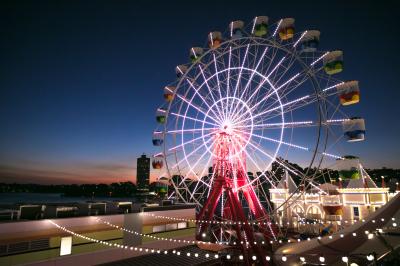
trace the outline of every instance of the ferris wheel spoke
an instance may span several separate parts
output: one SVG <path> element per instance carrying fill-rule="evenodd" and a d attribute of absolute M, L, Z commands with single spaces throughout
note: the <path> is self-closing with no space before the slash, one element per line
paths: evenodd
<path fill-rule="evenodd" d="M 211 116 L 207 114 L 208 113 L 201 108 L 194 104 L 190 101 L 188 100 L 184 97 L 178 94 L 176 94 L 178 97 L 191 107 L 203 114 L 204 116 L 209 118 L 215 122 L 218 123 L 220 123 L 220 121 L 218 121 Z M 217 126 L 219 126 L 216 124 L 212 124 Z M 181 114 L 180 116 L 182 116 Z"/>
<path fill-rule="evenodd" d="M 240 68 L 236 84 L 233 95 L 233 97 L 236 97 L 236 95 L 240 82 L 243 68 L 246 61 L 249 48 L 250 44 L 247 44 L 247 45 L 244 57 Z M 232 114 L 233 108 L 233 103 L 230 107 L 229 112 L 231 114 Z M 229 118 L 231 118 L 230 116 Z"/>
<path fill-rule="evenodd" d="M 281 105 L 279 105 L 273 108 L 265 110 L 265 111 L 258 113 L 254 115 L 253 114 L 253 119 L 258 117 L 272 112 L 280 109 L 283 110 L 286 106 L 290 106 L 297 103 L 302 102 L 304 103 L 306 99 L 310 98 L 310 96 L 308 95 L 302 97 L 286 103 Z M 285 114 L 285 111 L 284 112 Z"/>
<path fill-rule="evenodd" d="M 281 94 L 278 98 L 283 99 L 287 97 L 290 93 L 294 91 L 301 85 L 306 81 L 308 80 L 308 77 L 305 75 L 302 80 L 301 80 L 297 82 L 293 85 L 292 86 L 288 86 L 285 90 L 281 90 Z M 292 105 L 290 104 L 296 103 L 300 101 L 305 102 L 305 99 L 310 98 L 313 100 L 308 103 L 312 104 L 311 103 L 316 101 L 318 96 L 316 95 L 312 95 L 316 97 L 311 97 L 311 95 L 305 95 L 305 96 L 298 98 L 290 102 L 283 104 L 283 106 Z M 280 105 L 279 99 L 278 99 L 274 101 L 266 107 L 264 105 L 260 108 L 263 109 L 270 110 L 274 105 L 278 104 Z M 278 106 L 279 107 L 274 107 L 277 109 L 280 107 Z"/>
<path fill-rule="evenodd" d="M 242 92 L 242 95 L 245 95 L 247 91 L 247 90 L 251 83 L 256 72 L 264 58 L 267 52 L 269 47 L 267 46 L 264 50 L 262 54 L 257 62 L 257 63 L 253 69 L 254 69 L 251 74 L 249 79 L 246 84 Z M 237 110 L 237 105 L 232 113 L 233 114 L 235 114 Z M 240 113 L 242 111 L 243 107 L 238 111 Z"/>
<path fill-rule="evenodd" d="M 249 153 L 248 153 L 245 148 L 243 151 L 245 152 L 246 156 L 246 158 L 250 159 L 251 162 L 255 165 L 257 169 L 264 169 L 262 173 L 259 177 L 260 177 L 264 176 L 267 181 L 271 184 L 271 186 L 275 187 L 274 181 L 273 183 L 267 176 L 266 174 L 265 176 L 265 171 L 268 169 L 261 168 Z M 239 160 L 240 163 L 244 170 L 245 169 L 246 169 L 243 164 L 242 160 Z M 247 183 L 250 185 L 257 180 L 255 179 Z M 233 140 L 237 143 L 237 139 L 236 141 L 233 137 Z M 246 176 L 249 180 L 247 173 L 246 172 Z M 237 144 L 239 145 L 241 144 L 239 143 Z"/>
<path fill-rule="evenodd" d="M 203 139 L 205 137 L 209 136 L 215 132 L 212 132 L 207 134 L 201 135 L 201 136 L 190 140 L 175 146 L 171 148 L 169 148 L 169 151 L 176 150 L 176 149 L 184 146 L 185 145 L 195 142 L 195 141 Z"/>
<path fill-rule="evenodd" d="M 213 103 L 216 103 L 216 101 L 214 97 L 213 93 L 210 87 L 208 82 L 209 78 L 206 78 L 203 70 L 201 66 L 202 65 L 198 65 L 201 72 L 203 78 L 205 82 L 206 86 L 207 87 Z M 224 117 L 225 115 L 222 109 L 221 111 L 217 104 L 216 107 L 217 108 L 219 113 Z"/>
<path fill-rule="evenodd" d="M 246 104 L 251 104 L 251 101 L 254 96 L 257 95 L 261 87 L 267 82 L 271 84 L 268 79 L 279 67 L 286 58 L 285 56 L 284 56 L 271 71 L 262 81 L 257 87 L 254 91 L 246 101 Z"/>
<path fill-rule="evenodd" d="M 285 89 L 280 90 L 280 98 L 284 98 L 294 91 L 300 86 L 304 84 L 304 82 L 308 81 L 309 80 L 309 76 L 302 73 L 299 73 L 300 78 L 299 79 L 295 79 L 292 83 L 284 88 Z"/>
<path fill-rule="evenodd" d="M 209 158 L 202 171 L 200 174 L 200 179 L 202 178 L 208 169 L 208 165 L 210 164 L 213 157 L 214 156 L 209 156 Z M 206 183 L 203 181 L 198 181 L 195 187 L 191 196 L 191 200 L 195 194 L 196 194 L 198 185 L 201 183 L 205 184 L 207 188 L 207 186 Z M 203 192 L 204 194 L 204 191 Z"/>
<path fill-rule="evenodd" d="M 174 112 L 170 112 L 171 115 L 172 113 L 172 115 L 186 119 L 192 120 L 195 121 L 202 123 L 208 124 L 211 125 L 218 127 L 219 127 L 219 125 L 214 123 L 209 122 L 197 119 L 186 115 L 182 115 Z"/>
<path fill-rule="evenodd" d="M 229 46 L 229 50 L 228 67 L 228 77 L 226 83 L 227 83 L 226 88 L 226 96 L 227 100 L 226 105 L 226 109 L 225 113 L 228 114 L 228 107 L 229 103 L 228 101 L 230 86 L 230 79 L 231 63 L 232 50 L 231 46 Z"/>
<path fill-rule="evenodd" d="M 312 67 L 326 56 L 331 52 L 325 52 L 325 53 L 311 63 L 310 66 Z"/>
<path fill-rule="evenodd" d="M 266 81 L 270 84 L 272 91 L 265 96 L 259 101 L 250 108 L 250 113 L 272 95 L 275 94 L 282 88 L 297 78 L 300 74 L 301 73 L 297 73 L 288 80 L 276 88 L 267 78 Z M 243 120 L 240 121 L 242 122 L 246 121 L 250 119 L 252 119 L 248 117 Z M 240 117 L 236 119 L 241 119 L 241 118 L 243 115 Z M 249 100 L 252 98 L 251 96 Z M 258 88 L 260 88 L 259 86 Z M 257 89 L 256 90 L 257 92 Z"/>
<path fill-rule="evenodd" d="M 269 158 L 273 161 L 277 162 L 280 165 L 286 169 L 290 172 L 297 175 L 300 173 L 296 173 L 296 171 L 290 168 L 293 168 L 286 165 L 286 164 L 281 162 L 276 156 L 273 156 L 266 152 L 260 148 L 259 148 L 257 144 L 253 143 L 253 141 L 250 141 L 249 144 L 261 153 L 268 157 Z M 303 175 L 302 172 L 301 175 Z"/>
<path fill-rule="evenodd" d="M 283 20 L 282 18 L 278 23 L 276 27 L 272 36 L 273 37 L 275 37 L 281 24 Z"/>
<path fill-rule="evenodd" d="M 309 148 L 302 146 L 291 143 L 290 143 L 283 141 L 267 137 L 263 136 L 253 133 L 245 132 L 245 131 L 241 133 L 243 133 L 262 139 L 277 143 L 286 145 L 292 147 L 307 151 L 309 150 Z"/>
<path fill-rule="evenodd" d="M 216 127 L 212 127 L 214 128 L 196 128 L 186 129 L 170 130 L 164 132 L 171 134 L 182 133 L 182 134 L 188 132 L 198 132 L 211 130 L 215 130 L 219 129 Z"/>
<path fill-rule="evenodd" d="M 186 79 L 186 80 L 189 84 L 190 86 L 201 99 L 207 107 L 209 110 L 210 111 L 214 114 L 216 120 L 217 120 L 221 123 L 222 121 L 220 115 L 216 114 L 215 112 L 208 103 L 205 99 L 198 91 L 200 89 L 196 89 L 192 83 L 189 79 Z"/>
<path fill-rule="evenodd" d="M 278 84 L 285 76 L 286 78 L 286 74 L 291 68 L 296 61 L 294 55 L 292 54 L 285 56 L 285 61 L 284 59 L 281 63 L 280 61 L 279 64 L 278 68 L 274 69 L 274 71 L 268 75 L 268 79 L 271 83 L 276 84 Z"/>
<path fill-rule="evenodd" d="M 196 167 L 201 161 L 206 154 L 210 152 L 206 149 L 196 161 L 193 165 L 192 164 L 191 166 L 186 157 L 186 161 L 189 166 L 189 175 L 192 172 L 200 182 L 204 182 L 201 179 L 201 175 L 200 177 L 196 174 L 194 170 Z M 217 140 L 216 138 L 212 143 L 211 146 L 213 146 Z M 211 155 L 210 157 L 212 157 Z"/>
<path fill-rule="evenodd" d="M 294 49 L 297 45 L 303 38 L 307 33 L 309 31 L 305 30 L 307 31 L 304 31 L 301 35 L 296 41 L 293 46 Z"/>
<path fill-rule="evenodd" d="M 207 143 L 208 143 L 212 140 L 211 138 L 207 140 L 208 141 L 202 142 L 204 143 L 200 145 L 195 149 L 188 154 L 184 153 L 184 158 L 182 159 L 174 165 L 173 164 L 172 168 L 176 168 L 178 166 L 183 162 L 186 160 L 195 153 L 203 147 L 203 146 L 206 147 Z M 207 152 L 207 149 L 206 150 Z"/>
<path fill-rule="evenodd" d="M 215 68 L 217 83 L 219 95 L 219 98 L 222 99 L 221 87 L 220 82 L 219 75 L 215 53 L 213 53 L 214 68 Z M 224 117 L 226 120 L 226 114 L 225 114 L 223 101 L 221 101 L 221 107 L 223 111 Z"/>

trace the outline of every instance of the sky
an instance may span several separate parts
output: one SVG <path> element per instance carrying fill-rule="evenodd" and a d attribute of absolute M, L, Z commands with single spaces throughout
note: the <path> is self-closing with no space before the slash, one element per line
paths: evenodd
<path fill-rule="evenodd" d="M 345 51 L 346 75 L 360 81 L 362 97 L 360 108 L 367 125 L 367 138 L 363 145 L 357 145 L 351 153 L 360 156 L 366 168 L 400 167 L 400 149 L 398 116 L 400 91 L 397 80 L 400 68 L 400 60 L 397 9 L 393 0 L 383 4 L 379 1 L 247 1 L 0 1 L 0 182 L 41 183 L 106 183 L 135 180 L 136 158 L 143 153 L 149 154 L 153 149 L 151 144 L 152 132 L 155 127 L 155 110 L 162 102 L 162 88 L 175 78 L 174 66 L 188 61 L 188 48 L 205 43 L 207 34 L 214 30 L 224 31 L 230 22 L 238 19 L 249 22 L 256 16 L 267 15 L 273 21 L 286 17 L 295 17 L 298 29 L 312 28 L 321 30 L 321 42 Z"/>

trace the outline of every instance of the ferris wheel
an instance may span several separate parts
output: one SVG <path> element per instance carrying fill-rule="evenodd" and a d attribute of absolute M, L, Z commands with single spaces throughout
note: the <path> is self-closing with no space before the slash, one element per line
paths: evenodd
<path fill-rule="evenodd" d="M 177 79 L 164 88 L 164 103 L 157 109 L 156 118 L 159 125 L 153 134 L 153 144 L 161 149 L 153 157 L 153 167 L 160 170 L 160 175 L 168 178 L 175 189 L 169 196 L 185 203 L 193 203 L 197 205 L 199 220 L 239 221 L 244 220 L 271 221 L 271 209 L 268 198 L 268 188 L 276 188 L 281 178 L 278 173 L 283 171 L 297 178 L 298 182 L 313 186 L 313 176 L 299 170 L 293 163 L 301 165 L 307 169 L 317 169 L 343 157 L 338 144 L 365 140 L 365 121 L 359 117 L 350 117 L 346 114 L 354 111 L 353 105 L 360 101 L 360 90 L 357 80 L 343 81 L 339 77 L 344 69 L 343 52 L 339 50 L 319 51 L 320 32 L 316 30 L 295 31 L 295 20 L 291 17 L 270 24 L 267 16 L 259 16 L 246 25 L 243 21 L 232 21 L 224 34 L 215 30 L 209 33 L 205 47 L 193 47 L 187 50 L 191 62 L 176 66 Z M 222 241 L 233 236 L 239 239 L 238 232 L 226 236 L 222 230 L 214 230 L 208 225 L 200 228 L 198 234 L 210 230 L 215 239 Z M 265 237 L 275 237 L 276 229 L 268 226 L 262 230 Z M 252 229 L 244 228 L 247 233 Z"/>

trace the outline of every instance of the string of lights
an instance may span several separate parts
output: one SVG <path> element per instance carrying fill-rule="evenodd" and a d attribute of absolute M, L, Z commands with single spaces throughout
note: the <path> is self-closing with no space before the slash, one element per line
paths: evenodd
<path fill-rule="evenodd" d="M 192 244 L 215 244 L 223 246 L 230 245 L 245 244 L 247 245 L 252 244 L 248 241 L 232 242 L 233 243 L 221 242 L 212 242 L 193 240 L 188 240 L 169 238 L 162 237 L 158 237 L 153 235 L 145 234 L 116 225 L 104 220 L 97 218 L 97 221 L 101 222 L 109 226 L 134 235 L 145 237 L 157 240 L 164 241 Z M 269 243 L 272 244 L 277 243 L 281 244 L 286 243 L 306 241 L 311 241 L 312 238 L 308 237 L 307 239 L 300 239 L 290 240 L 292 239 L 284 240 L 281 239 L 277 240 L 270 240 Z M 253 244 L 256 245 L 264 245 L 267 243 L 264 241 L 254 241 Z M 393 216 L 392 221 L 393 221 L 392 226 L 397 228 L 397 222 L 396 224 L 395 219 Z M 343 238 L 345 234 L 339 234 L 338 237 Z M 330 235 L 326 238 L 333 239 L 333 235 Z M 355 237 L 358 235 L 354 232 L 351 236 Z M 323 238 L 320 236 L 316 238 L 320 240 Z M 376 220 L 372 220 L 373 223 L 376 223 Z M 382 217 L 381 221 L 383 222 L 385 221 Z M 368 235 L 368 239 L 370 239 L 371 235 Z M 201 236 L 206 237 L 205 233 Z M 365 231 L 365 234 L 368 234 L 368 231 Z M 375 229 L 378 230 L 380 229 Z"/>
<path fill-rule="evenodd" d="M 189 219 L 187 218 L 175 217 L 160 215 L 156 215 L 151 213 L 141 212 L 142 215 L 150 216 L 154 218 L 171 220 L 172 221 L 177 221 L 190 222 L 200 224 L 206 223 L 210 224 L 231 225 L 262 225 L 273 224 L 280 225 L 280 222 L 265 222 L 249 221 L 245 222 L 235 221 L 227 221 L 205 220 Z M 348 224 L 349 223 L 353 224 L 360 221 L 365 223 L 365 219 L 358 220 L 356 219 L 347 220 L 341 219 L 337 221 L 326 221 L 319 219 L 312 219 L 300 218 L 302 219 L 296 223 L 301 224 L 317 224 L 328 223 L 330 224 L 337 223 L 341 224 L 342 223 Z M 307 220 L 313 220 L 313 222 L 307 222 Z M 382 217 L 381 221 L 383 222 L 385 221 Z M 372 223 L 375 223 L 375 220 L 372 220 Z M 287 226 L 291 223 L 287 222 Z M 396 218 L 391 218 L 394 219 Z"/>
<path fill-rule="evenodd" d="M 104 245 L 110 247 L 139 252 L 143 253 L 164 254 L 173 254 L 177 256 L 181 256 L 181 251 L 177 250 L 174 250 L 171 252 L 168 250 L 133 246 L 107 242 L 108 241 L 99 240 L 94 238 L 88 237 L 70 230 L 65 227 L 58 224 L 51 220 L 48 221 L 59 229 L 76 237 L 96 243 Z M 282 255 L 278 254 L 274 258 L 280 258 L 283 262 L 287 261 L 289 257 L 298 257 L 299 261 L 306 264 L 306 257 L 313 257 L 319 256 L 318 259 L 321 263 L 325 263 L 326 259 L 323 255 L 319 254 L 302 254 L 301 256 L 296 254 L 286 254 Z M 373 239 L 375 234 L 382 234 L 384 229 L 382 228 L 376 228 L 373 232 L 365 231 L 368 239 Z M 224 259 L 230 260 L 236 258 L 241 261 L 244 260 L 244 256 L 242 254 L 238 255 L 226 254 Z M 375 254 L 370 253 L 365 255 L 368 261 L 373 261 L 375 258 Z M 348 253 L 347 255 L 341 257 L 342 262 L 348 263 L 350 260 Z M 187 252 L 186 255 L 188 257 L 199 257 L 199 253 L 193 253 Z M 260 258 L 254 255 L 250 258 L 254 261 Z M 267 256 L 264 258 L 268 261 L 272 260 L 271 256 Z M 210 254 L 206 253 L 204 258 L 210 258 Z M 215 259 L 219 258 L 219 254 L 213 254 Z M 397 227 L 397 224 L 394 222 L 392 224 L 393 227 Z M 358 235 L 353 232 L 352 236 L 356 237 Z M 342 238 L 345 236 L 341 233 L 340 236 Z M 119 226 L 115 226 L 116 228 L 121 229 Z M 395 221 L 394 217 L 391 221 Z"/>

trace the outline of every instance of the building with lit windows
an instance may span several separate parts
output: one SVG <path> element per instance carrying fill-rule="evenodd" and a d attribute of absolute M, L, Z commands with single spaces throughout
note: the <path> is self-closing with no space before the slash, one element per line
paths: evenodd
<path fill-rule="evenodd" d="M 145 153 L 142 156 L 137 159 L 137 176 L 136 174 L 137 180 L 137 189 L 138 191 L 147 192 L 149 191 L 150 177 L 150 158 L 146 157 Z"/>

